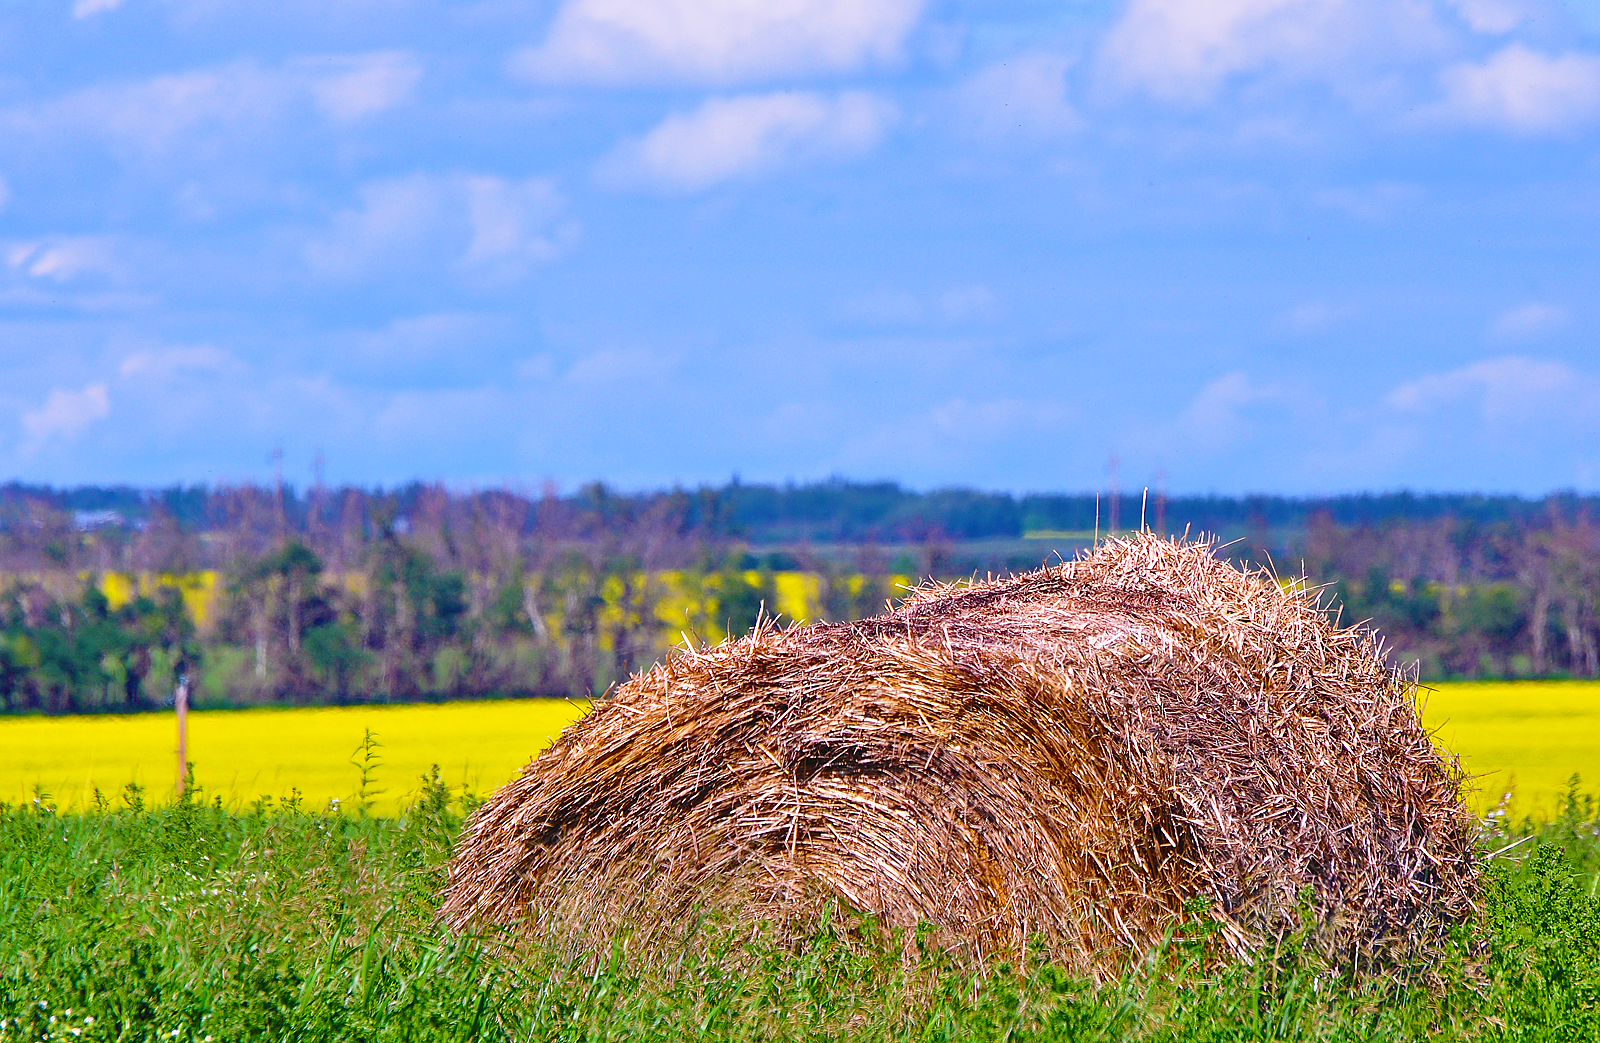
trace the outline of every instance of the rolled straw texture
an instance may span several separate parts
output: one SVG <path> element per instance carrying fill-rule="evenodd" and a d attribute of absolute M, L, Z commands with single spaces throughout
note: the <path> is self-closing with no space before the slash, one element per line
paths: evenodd
<path fill-rule="evenodd" d="M 1475 908 L 1474 821 L 1461 802 L 1459 769 L 1434 748 L 1417 718 L 1414 683 L 1386 666 L 1374 634 L 1333 626 L 1306 587 L 1239 570 L 1200 545 L 1143 535 L 1105 541 L 1083 558 L 1027 574 L 973 585 L 920 587 L 898 611 L 861 621 L 757 630 L 739 641 L 680 653 L 622 685 L 475 812 L 452 861 L 442 914 L 453 924 L 512 923 L 605 947 L 619 929 L 636 939 L 666 938 L 706 906 L 802 932 L 820 900 L 837 899 L 895 925 L 936 924 L 944 938 L 980 954 L 1015 953 L 1037 936 L 1058 956 L 1098 975 L 1152 945 L 1187 916 L 1214 918 L 1223 948 L 1241 951 L 1296 927 L 1309 910 L 1327 947 L 1356 954 L 1424 943 Z"/>

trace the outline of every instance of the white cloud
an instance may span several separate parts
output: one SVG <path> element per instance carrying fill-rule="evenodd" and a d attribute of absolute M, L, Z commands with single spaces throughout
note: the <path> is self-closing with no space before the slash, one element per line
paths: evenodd
<path fill-rule="evenodd" d="M 514 180 L 485 175 L 416 175 L 368 183 L 359 189 L 360 205 L 336 214 L 327 233 L 310 241 L 304 255 L 313 273 L 325 278 L 352 279 L 414 266 L 432 260 L 441 261 L 470 276 L 516 277 L 530 264 L 554 258 L 577 237 L 576 223 L 562 219 L 566 204 L 552 181 L 540 178 Z"/>
<path fill-rule="evenodd" d="M 4 120 L 14 131 L 41 134 L 83 134 L 99 136 L 137 153 L 156 154 L 167 152 L 188 135 L 204 128 L 221 126 L 248 127 L 258 134 L 283 104 L 285 92 L 282 79 L 247 61 L 224 66 L 157 76 L 144 81 L 88 87 L 38 105 L 15 108 L 5 113 Z"/>
<path fill-rule="evenodd" d="M 1284 332 L 1300 335 L 1309 335 L 1323 333 L 1357 314 L 1358 308 L 1349 304 L 1336 305 L 1320 301 L 1312 301 L 1296 306 L 1278 318 L 1273 324 L 1275 328 Z"/>
<path fill-rule="evenodd" d="M 1205 384 L 1179 417 L 1178 434 L 1184 439 L 1214 448 L 1235 442 L 1247 433 L 1250 411 L 1265 406 L 1286 406 L 1294 404 L 1294 397 L 1284 389 L 1276 386 L 1259 384 L 1243 372 L 1231 372 Z"/>
<path fill-rule="evenodd" d="M 836 313 L 839 318 L 849 322 L 861 322 L 877 326 L 918 326 L 927 324 L 931 321 L 956 324 L 992 319 L 998 311 L 999 299 L 992 289 L 982 284 L 955 285 L 931 294 L 919 294 L 903 290 L 884 289 L 848 298 L 840 303 Z"/>
<path fill-rule="evenodd" d="M 10 306 L 58 308 L 67 307 L 86 312 L 124 312 L 148 309 L 156 300 L 154 295 L 128 289 L 134 267 L 125 255 L 131 245 L 118 237 L 98 235 L 60 235 L 26 240 L 0 240 L 0 303 Z"/>
<path fill-rule="evenodd" d="M 72 13 L 74 18 L 80 20 L 86 19 L 96 14 L 116 10 L 121 6 L 123 0 L 76 0 L 73 6 Z"/>
<path fill-rule="evenodd" d="M 405 264 L 425 249 L 445 222 L 445 185 L 437 178 L 419 173 L 407 177 L 367 183 L 359 188 L 360 206 L 337 213 L 327 234 L 308 243 L 305 255 L 312 272 L 324 277 L 351 278 L 362 276 L 373 270 Z"/>
<path fill-rule="evenodd" d="M 1489 328 L 1490 336 L 1503 339 L 1518 339 L 1539 336 L 1557 331 L 1566 326 L 1569 317 L 1566 311 L 1558 306 L 1535 302 L 1502 313 L 1493 320 Z"/>
<path fill-rule="evenodd" d="M 339 55 L 300 59 L 294 67 L 303 72 L 318 108 L 336 123 L 350 123 L 393 107 L 408 99 L 422 74 L 421 63 L 412 55 L 401 50 L 357 55 Z"/>
<path fill-rule="evenodd" d="M 1563 417 L 1583 419 L 1589 427 L 1600 414 L 1600 382 L 1559 361 L 1546 361 L 1520 356 L 1504 356 L 1474 363 L 1448 372 L 1427 375 L 1394 388 L 1386 398 L 1386 404 L 1398 413 L 1416 415 L 1473 413 L 1484 422 L 1514 422 L 1538 425 Z"/>
<path fill-rule="evenodd" d="M 797 74 L 845 71 L 898 58 L 905 37 L 918 18 L 925 0 L 566 0 L 543 43 L 516 56 L 512 70 L 531 79 L 548 82 L 638 83 L 663 81 L 726 84 Z"/>
<path fill-rule="evenodd" d="M 468 266 L 550 260 L 559 254 L 575 233 L 575 225 L 555 226 L 565 207 L 565 201 L 552 180 L 539 178 L 515 181 L 493 176 L 468 176 L 464 182 L 468 217 L 473 237 L 463 260 Z"/>
<path fill-rule="evenodd" d="M 209 345 L 191 345 L 139 350 L 126 357 L 118 369 L 123 378 L 161 379 L 184 373 L 211 373 L 224 369 L 234 361 L 227 353 Z"/>
<path fill-rule="evenodd" d="M 963 83 L 957 91 L 958 105 L 971 123 L 982 133 L 994 136 L 1016 135 L 1033 136 L 1046 135 L 1078 127 L 1083 122 L 1067 99 L 1066 73 L 1072 62 L 1067 56 L 1049 53 L 1019 54 L 981 70 Z"/>
<path fill-rule="evenodd" d="M 1210 104 L 1229 85 L 1252 80 L 1273 84 L 1320 83 L 1356 108 L 1373 114 L 1405 112 L 1404 123 L 1473 125 L 1526 133 L 1561 132 L 1600 120 L 1600 56 L 1579 51 L 1548 55 L 1514 39 L 1486 58 L 1464 58 L 1480 51 L 1484 37 L 1504 37 L 1548 18 L 1531 0 L 1129 0 L 1123 14 L 1100 43 L 1098 72 L 1101 85 L 1141 91 L 1162 101 L 1195 106 Z M 1259 101 L 1271 93 L 1258 90 L 1250 96 Z M 1426 101 L 1430 83 L 1436 100 Z"/>
<path fill-rule="evenodd" d="M 604 387 L 661 380 L 670 375 L 680 364 L 680 358 L 674 353 L 636 349 L 602 349 L 573 362 L 561 376 L 565 383 L 582 387 Z"/>
<path fill-rule="evenodd" d="M 76 391 L 58 388 L 51 391 L 45 403 L 37 409 L 24 412 L 21 417 L 21 424 L 26 435 L 25 450 L 31 452 L 50 439 L 56 437 L 70 439 L 94 422 L 109 415 L 110 405 L 107 384 L 95 383 Z"/>
<path fill-rule="evenodd" d="M 438 312 L 395 318 L 380 329 L 359 335 L 354 342 L 355 350 L 361 356 L 383 362 L 422 360 L 432 360 L 447 352 L 460 352 L 462 344 L 495 336 L 494 326 L 482 316 L 471 313 Z"/>
<path fill-rule="evenodd" d="M 1528 133 L 1559 132 L 1593 122 L 1600 114 L 1600 56 L 1574 52 L 1551 57 L 1513 42 L 1482 63 L 1459 63 L 1442 70 L 1440 77 L 1444 98 L 1429 114 L 1440 120 Z"/>
<path fill-rule="evenodd" d="M 115 275 L 117 268 L 110 240 L 103 236 L 62 236 L 38 240 L 13 242 L 5 245 L 5 259 L 8 267 L 19 274 L 64 283 L 88 274 Z"/>
<path fill-rule="evenodd" d="M 197 141 L 262 137 L 270 126 L 292 114 L 295 107 L 311 105 L 334 123 L 348 123 L 404 102 L 420 76 L 420 64 L 406 52 L 386 51 L 363 54 L 300 57 L 278 68 L 266 68 L 250 60 L 156 76 L 145 80 L 90 86 L 44 102 L 0 110 L 0 132 L 15 137 L 89 136 L 103 139 L 128 155 L 164 156 L 177 151 L 198 155 Z"/>
<path fill-rule="evenodd" d="M 1131 85 L 1140 85 L 1157 97 L 1171 101 L 1206 101 L 1228 77 L 1284 58 L 1311 46 L 1319 35 L 1326 36 L 1342 10 L 1340 0 L 1131 0 L 1121 21 L 1108 34 L 1102 52 L 1118 78 Z"/>
<path fill-rule="evenodd" d="M 1192 104 L 1208 103 L 1228 80 L 1238 76 L 1272 71 L 1293 79 L 1316 77 L 1336 79 L 1354 91 L 1372 90 L 1370 67 L 1417 54 L 1438 53 L 1448 37 L 1426 0 L 1131 0 L 1120 20 L 1105 37 L 1100 52 L 1103 71 L 1113 86 L 1141 89 L 1164 101 Z"/>
<path fill-rule="evenodd" d="M 1458 13 L 1474 32 L 1492 35 L 1501 35 L 1511 32 L 1529 18 L 1531 13 L 1525 4 L 1516 0 L 1450 0 Z"/>
<path fill-rule="evenodd" d="M 768 94 L 709 99 L 693 112 L 673 114 L 639 140 L 622 145 L 602 165 L 602 174 L 616 182 L 649 184 L 671 190 L 690 191 L 769 169 L 787 161 L 820 156 L 842 156 L 863 153 L 877 143 L 896 111 L 888 102 L 865 92 L 847 92 L 834 96 L 810 92 L 779 92 Z"/>

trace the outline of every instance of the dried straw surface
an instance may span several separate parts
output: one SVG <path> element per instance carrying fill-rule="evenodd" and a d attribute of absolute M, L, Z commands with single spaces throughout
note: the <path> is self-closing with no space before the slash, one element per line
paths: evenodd
<path fill-rule="evenodd" d="M 452 864 L 443 913 L 452 923 L 520 923 L 604 948 L 617 930 L 664 939 L 707 905 L 800 931 L 820 900 L 835 898 L 901 926 L 932 921 L 946 938 L 979 954 L 1010 953 L 1040 935 L 1058 956 L 1097 974 L 1149 946 L 1205 898 L 1226 948 L 1241 950 L 1299 924 L 1306 894 L 1326 945 L 1353 953 L 1424 941 L 1475 907 L 1474 821 L 1461 803 L 1459 771 L 1435 750 L 1417 719 L 1413 684 L 1385 666 L 1373 634 L 1331 626 L 1306 590 L 1240 571 L 1199 545 L 1140 535 L 1105 542 L 1083 559 L 994 582 L 919 588 L 900 610 L 863 621 L 759 630 L 742 640 L 680 654 L 629 681 L 488 800 L 470 822 Z"/>

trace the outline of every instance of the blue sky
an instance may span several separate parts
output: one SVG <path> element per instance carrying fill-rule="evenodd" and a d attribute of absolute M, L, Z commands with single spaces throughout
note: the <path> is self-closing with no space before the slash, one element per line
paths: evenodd
<path fill-rule="evenodd" d="M 0 8 L 0 476 L 58 483 L 262 480 L 279 446 L 288 478 L 308 482 L 319 451 L 330 482 L 564 483 L 600 478 L 625 486 L 845 476 L 1018 490 L 1093 489 L 1116 454 L 1124 487 L 1164 480 L 1173 492 L 1600 489 L 1600 0 L 1073 0 L 977 3 L 930 0 L 500 0 L 442 5 L 413 0 L 43 0 Z"/>

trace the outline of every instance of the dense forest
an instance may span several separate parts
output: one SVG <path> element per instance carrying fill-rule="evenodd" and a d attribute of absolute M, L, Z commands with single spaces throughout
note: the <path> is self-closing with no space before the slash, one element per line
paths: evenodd
<path fill-rule="evenodd" d="M 169 702 L 177 676 L 191 677 L 199 706 L 596 694 L 681 641 L 714 641 L 744 632 L 760 613 L 839 619 L 877 612 L 915 579 L 1030 568 L 1089 546 L 1096 534 L 1138 526 L 1216 536 L 1233 559 L 1325 584 L 1328 607 L 1346 622 L 1369 620 L 1384 633 L 1396 663 L 1416 664 L 1423 677 L 1600 676 L 1600 537 L 1594 496 L 1506 497 L 1392 494 L 1325 499 L 1000 494 L 833 481 L 810 485 L 745 485 L 629 494 L 594 485 L 573 492 L 453 491 L 424 483 L 393 489 L 255 487 L 169 489 L 0 487 L 0 707 L 13 712 L 136 711 Z"/>

